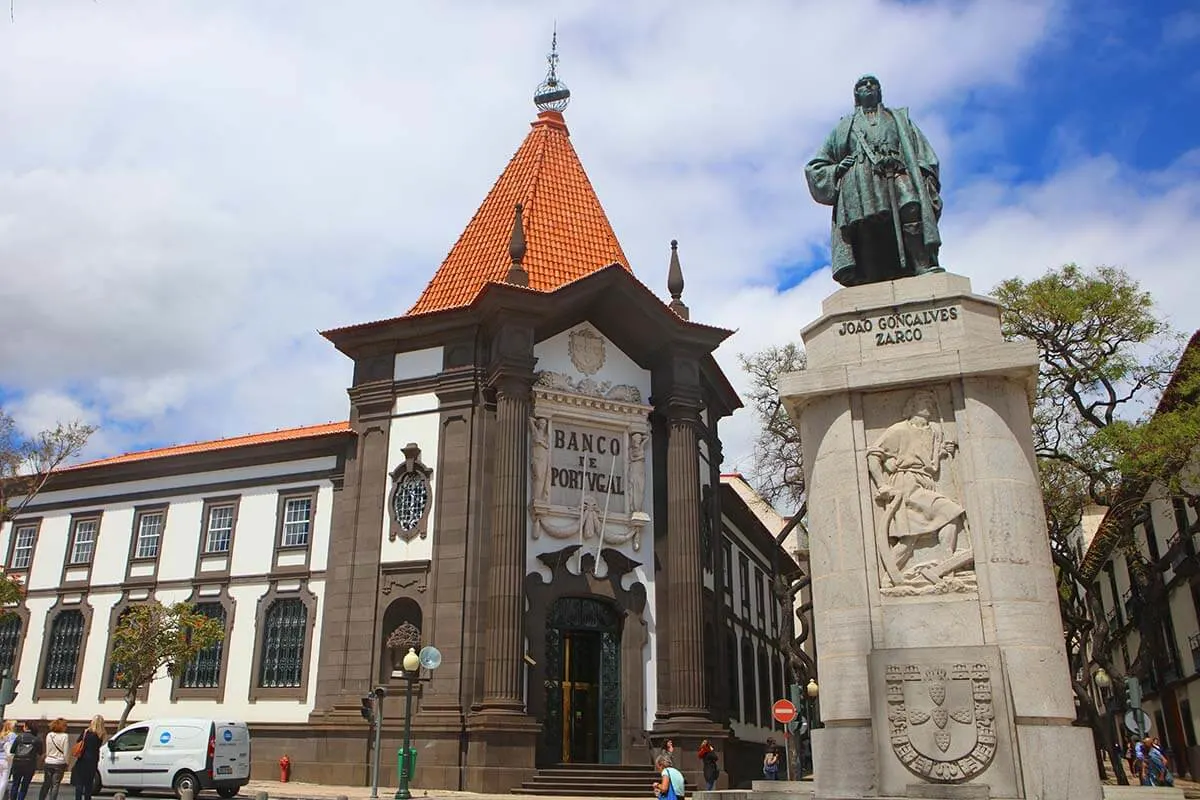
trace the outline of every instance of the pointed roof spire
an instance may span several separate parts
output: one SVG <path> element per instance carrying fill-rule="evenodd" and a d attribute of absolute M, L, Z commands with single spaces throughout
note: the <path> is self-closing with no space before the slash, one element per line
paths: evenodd
<path fill-rule="evenodd" d="M 689 308 L 682 302 L 681 297 L 684 287 L 684 280 L 677 250 L 678 240 L 671 240 L 671 254 L 668 274 L 667 287 L 672 299 L 668 306 L 683 320 L 689 320 Z"/>
<path fill-rule="evenodd" d="M 547 293 L 616 263 L 629 270 L 628 262 L 571 141 L 562 113 L 571 94 L 557 74 L 557 52 L 555 31 L 547 75 L 534 97 L 540 111 L 532 128 L 438 270 L 408 314 L 430 313 L 470 305 L 488 283 L 504 282 Z M 514 221 L 513 206 L 519 207 Z"/>
<path fill-rule="evenodd" d="M 552 39 L 552 48 L 547 57 L 548 65 L 548 70 L 545 78 L 535 91 L 534 100 L 536 107 L 541 111 L 552 111 L 560 113 L 568 106 L 571 94 L 569 88 L 557 75 L 557 65 L 558 61 L 556 24 L 555 23 Z"/>
<path fill-rule="evenodd" d="M 529 282 L 529 277 L 523 266 L 523 261 L 526 250 L 526 244 L 523 221 L 523 206 L 520 202 L 515 207 L 514 221 L 509 246 L 509 252 L 511 260 L 511 264 L 505 280 L 508 283 L 520 286 L 527 287 Z"/>

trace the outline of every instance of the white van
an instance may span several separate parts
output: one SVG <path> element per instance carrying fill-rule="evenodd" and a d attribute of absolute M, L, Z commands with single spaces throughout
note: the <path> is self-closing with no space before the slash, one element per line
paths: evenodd
<path fill-rule="evenodd" d="M 125 789 L 128 794 L 135 795 L 145 790 L 173 790 L 178 797 L 184 788 L 191 788 L 195 796 L 203 789 L 214 789 L 223 798 L 233 798 L 250 780 L 250 736 L 245 722 L 194 718 L 190 719 L 154 719 L 127 726 L 106 742 L 101 749 L 96 788 Z"/>

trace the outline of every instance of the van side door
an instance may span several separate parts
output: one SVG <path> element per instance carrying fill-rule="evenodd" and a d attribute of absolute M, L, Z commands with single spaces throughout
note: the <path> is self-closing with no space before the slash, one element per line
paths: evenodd
<path fill-rule="evenodd" d="M 146 769 L 145 756 L 145 747 L 150 727 L 144 725 L 125 730 L 102 746 L 100 761 L 101 780 L 106 787 L 133 789 L 143 788 Z"/>

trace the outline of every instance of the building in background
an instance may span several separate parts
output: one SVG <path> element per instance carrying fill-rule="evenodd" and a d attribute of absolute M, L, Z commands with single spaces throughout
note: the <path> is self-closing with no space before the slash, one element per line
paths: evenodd
<path fill-rule="evenodd" d="M 1093 596 L 1098 596 L 1109 633 L 1110 652 L 1106 654 L 1116 672 L 1137 678 L 1142 692 L 1142 708 L 1151 723 L 1147 734 L 1159 737 L 1174 756 L 1176 773 L 1200 775 L 1200 749 L 1197 738 L 1200 721 L 1200 530 L 1196 498 L 1200 485 L 1194 477 L 1199 455 L 1194 452 L 1183 482 L 1192 499 L 1170 493 L 1161 485 L 1124 490 L 1137 493 L 1121 499 L 1121 505 L 1136 508 L 1127 524 L 1103 514 L 1104 509 L 1093 508 L 1085 515 L 1078 542 L 1082 558 L 1084 580 L 1089 580 Z M 1123 740 L 1134 736 L 1125 719 L 1124 684 L 1114 679 L 1112 687 L 1096 688 L 1109 705 L 1114 733 Z M 1176 391 L 1185 376 L 1178 368 L 1156 413 L 1167 411 L 1180 402 L 1196 403 L 1196 397 L 1180 397 Z M 1200 332 L 1185 349 L 1184 360 L 1200 351 Z M 1140 582 L 1132 578 L 1131 569 L 1143 569 L 1147 578 Z M 1149 638 L 1143 651 L 1143 636 Z"/>
<path fill-rule="evenodd" d="M 226 641 L 200 656 L 181 679 L 155 680 L 133 717 L 215 715 L 244 718 L 253 730 L 254 777 L 269 777 L 286 752 L 294 780 L 357 784 L 367 781 L 370 738 L 360 712 L 363 695 L 386 687 L 383 753 L 397 751 L 403 726 L 403 655 L 430 643 L 441 650 L 442 664 L 417 686 L 413 732 L 419 742 L 418 787 L 505 792 L 535 778 L 535 770 L 565 763 L 592 765 L 597 783 L 648 766 L 667 737 L 685 754 L 708 737 L 723 755 L 726 779 L 744 783 L 757 776 L 774 702 L 787 691 L 783 642 L 789 616 L 771 585 L 773 574 L 797 572 L 792 555 L 776 543 L 778 519 L 739 477 L 720 475 L 719 422 L 741 403 L 711 354 L 731 332 L 690 320 L 674 243 L 667 272 L 671 303 L 663 303 L 634 275 L 570 141 L 562 111 L 565 87 L 555 80 L 540 88 L 539 112 L 528 135 L 414 306 L 403 316 L 323 333 L 352 363 L 349 421 L 121 456 L 66 470 L 0 534 L 8 570 L 27 575 L 30 596 L 0 628 L 0 657 L 22 682 L 11 716 L 117 717 L 122 703 L 111 686 L 110 633 L 124 608 L 149 600 L 190 600 L 226 623 Z M 395 784 L 395 758 L 384 757 L 383 782 Z M 701 762 L 685 757 L 680 766 L 697 781 Z"/>

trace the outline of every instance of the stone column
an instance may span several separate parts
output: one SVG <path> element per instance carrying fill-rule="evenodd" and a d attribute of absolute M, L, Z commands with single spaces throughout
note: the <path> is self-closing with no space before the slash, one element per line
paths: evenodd
<path fill-rule="evenodd" d="M 674 402 L 668 408 L 668 453 L 667 457 L 668 499 L 667 573 L 673 622 L 669 631 L 672 687 L 668 709 L 668 716 L 708 720 L 709 712 L 705 689 L 705 672 L 703 638 L 703 599 L 698 429 L 700 423 L 697 405 L 686 402 Z"/>
<path fill-rule="evenodd" d="M 532 371 L 522 365 L 506 365 L 492 378 L 497 394 L 495 457 L 491 512 L 492 552 L 488 593 L 487 631 L 482 709 L 524 711 L 523 668 L 524 640 L 524 585 L 526 533 L 528 517 L 526 506 L 528 455 L 528 423 L 531 407 Z"/>

